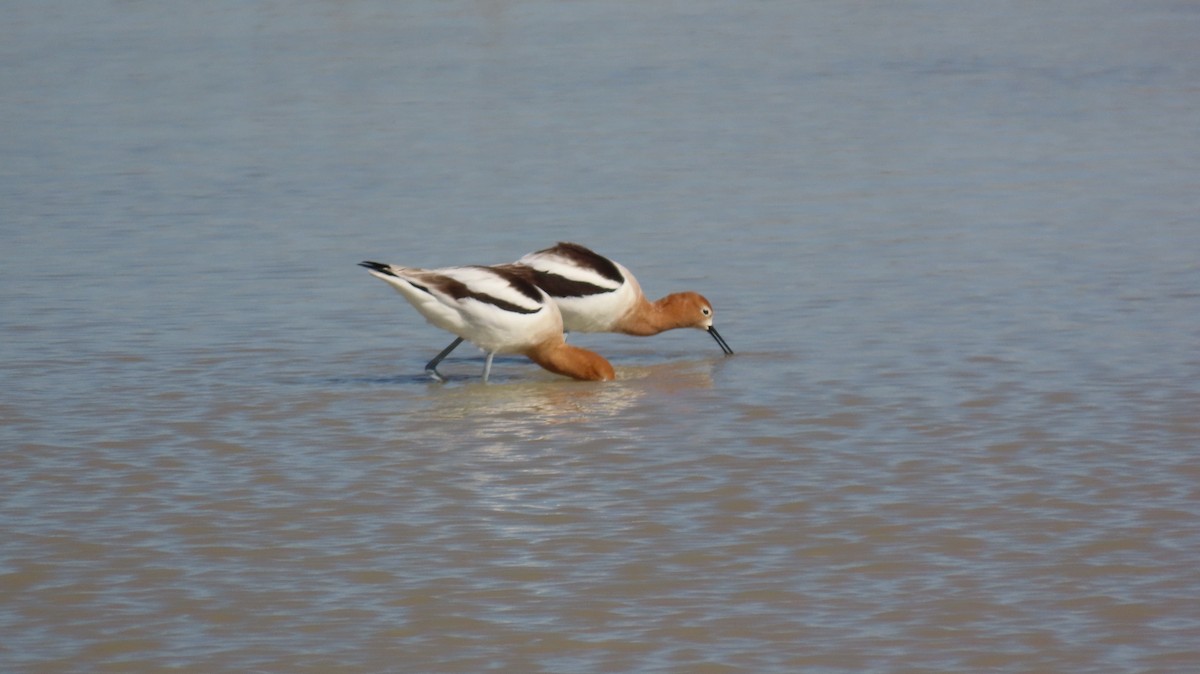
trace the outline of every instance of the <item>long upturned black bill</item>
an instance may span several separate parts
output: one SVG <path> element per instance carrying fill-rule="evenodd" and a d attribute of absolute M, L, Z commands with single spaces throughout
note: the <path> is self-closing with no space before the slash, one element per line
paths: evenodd
<path fill-rule="evenodd" d="M 732 355 L 734 352 L 719 334 L 714 327 L 711 326 L 707 328 L 707 332 L 712 335 L 723 351 L 727 355 Z"/>

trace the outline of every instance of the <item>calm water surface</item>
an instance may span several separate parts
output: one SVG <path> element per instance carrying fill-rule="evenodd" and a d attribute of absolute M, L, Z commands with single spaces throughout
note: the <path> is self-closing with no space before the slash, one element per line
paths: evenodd
<path fill-rule="evenodd" d="M 0 669 L 9 672 L 1195 672 L 1200 659 L 1200 151 L 1200 7 L 1191 2 L 568 2 L 66 3 L 9 2 L 0 29 L 0 378 Z M 710 297 L 733 358 L 698 331 L 641 339 L 593 334 L 571 338 L 610 357 L 620 378 L 609 385 L 566 381 L 517 358 L 498 359 L 493 385 L 480 385 L 481 354 L 464 347 L 443 365 L 449 384 L 427 382 L 421 365 L 449 340 L 354 263 L 367 258 L 427 266 L 506 261 L 559 240 L 578 240 L 628 265 L 652 295 L 693 288 Z"/>

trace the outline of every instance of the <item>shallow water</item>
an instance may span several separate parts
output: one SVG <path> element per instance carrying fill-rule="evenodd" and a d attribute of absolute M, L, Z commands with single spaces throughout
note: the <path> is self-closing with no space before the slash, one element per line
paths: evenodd
<path fill-rule="evenodd" d="M 1200 659 L 1200 458 L 1200 145 L 1193 130 L 1200 101 L 1200 10 L 1183 2 L 948 3 L 910 3 L 191 3 L 14 3 L 0 28 L 2 261 L 0 268 L 0 669 L 6 671 L 511 672 L 1192 672 Z M 651 337 L 571 336 L 615 363 L 616 383 L 566 381 L 517 358 L 498 358 L 491 386 L 478 383 L 483 357 L 464 346 L 443 365 L 448 384 L 428 382 L 421 366 L 450 340 L 354 263 L 366 258 L 429 266 L 507 261 L 558 240 L 578 240 L 626 264 L 652 295 L 692 288 L 711 298 L 733 358 L 698 331 Z"/>

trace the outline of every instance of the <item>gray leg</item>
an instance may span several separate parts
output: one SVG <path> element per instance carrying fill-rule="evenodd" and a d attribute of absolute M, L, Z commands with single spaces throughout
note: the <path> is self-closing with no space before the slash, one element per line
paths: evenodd
<path fill-rule="evenodd" d="M 493 359 L 494 353 L 489 351 L 486 356 L 484 370 L 482 379 L 484 383 L 488 382 Z"/>
<path fill-rule="evenodd" d="M 465 340 L 461 337 L 455 337 L 457 338 L 425 365 L 425 370 L 428 375 L 435 380 L 443 383 L 445 380 L 436 369 L 437 365 L 446 357 L 458 346 Z"/>

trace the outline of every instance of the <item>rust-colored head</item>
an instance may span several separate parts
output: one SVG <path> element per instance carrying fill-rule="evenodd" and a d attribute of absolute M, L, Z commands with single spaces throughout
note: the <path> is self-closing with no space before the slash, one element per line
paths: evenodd
<path fill-rule="evenodd" d="M 662 320 L 662 329 L 687 328 L 697 328 L 709 332 L 714 338 L 725 354 L 733 354 L 732 350 L 713 326 L 714 311 L 710 302 L 703 296 L 695 292 L 688 291 L 668 295 L 659 300 L 656 304 Z"/>
<path fill-rule="evenodd" d="M 657 301 L 659 311 L 663 314 L 664 323 L 671 326 L 667 329 L 682 328 L 697 328 L 706 330 L 712 325 L 713 311 L 711 304 L 700 294 L 691 291 L 670 294 Z"/>

